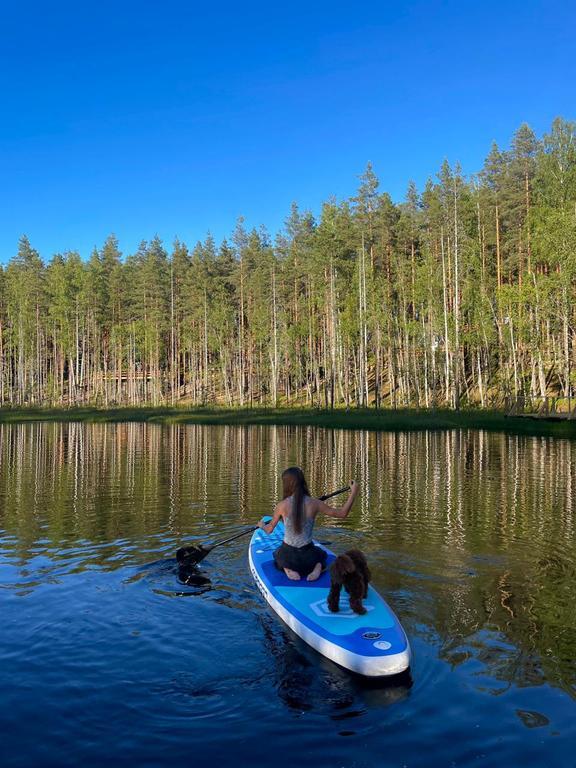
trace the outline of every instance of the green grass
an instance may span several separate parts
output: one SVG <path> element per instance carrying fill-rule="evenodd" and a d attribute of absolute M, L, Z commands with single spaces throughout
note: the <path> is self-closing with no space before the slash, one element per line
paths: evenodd
<path fill-rule="evenodd" d="M 413 410 L 338 409 L 332 410 L 315 409 L 215 408 L 152 407 L 103 409 L 86 407 L 82 408 L 0 408 L 0 423 L 19 423 L 39 421 L 100 423 L 127 422 L 141 422 L 175 424 L 258 425 L 306 425 L 330 428 L 357 429 L 380 431 L 426 430 L 441 430 L 462 428 L 490 430 L 518 434 L 567 438 L 576 438 L 576 420 L 549 421 L 541 419 L 506 416 L 503 412 L 480 410 Z"/>

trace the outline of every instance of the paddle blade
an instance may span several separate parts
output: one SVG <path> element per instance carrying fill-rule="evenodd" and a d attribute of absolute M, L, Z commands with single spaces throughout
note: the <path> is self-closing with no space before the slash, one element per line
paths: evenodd
<path fill-rule="evenodd" d="M 188 565 L 198 563 L 206 557 L 212 548 L 205 548 L 200 545 L 192 545 L 190 546 L 182 547 L 177 550 L 176 555 L 177 562 L 179 563 Z"/>

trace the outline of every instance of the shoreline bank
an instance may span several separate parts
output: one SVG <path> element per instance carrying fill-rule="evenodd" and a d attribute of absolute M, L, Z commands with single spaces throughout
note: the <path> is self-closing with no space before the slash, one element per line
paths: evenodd
<path fill-rule="evenodd" d="M 111 423 L 134 422 L 164 424 L 248 425 L 276 425 L 313 426 L 326 428 L 380 431 L 475 429 L 526 435 L 576 439 L 576 420 L 522 416 L 508 416 L 503 412 L 479 410 L 434 410 L 336 409 L 332 410 L 316 409 L 256 408 L 252 409 L 159 407 L 117 408 L 5 408 L 0 408 L 0 423 L 57 422 Z"/>

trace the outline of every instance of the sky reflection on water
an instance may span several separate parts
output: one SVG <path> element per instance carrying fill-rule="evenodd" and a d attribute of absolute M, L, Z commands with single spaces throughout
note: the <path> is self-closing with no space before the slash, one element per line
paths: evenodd
<path fill-rule="evenodd" d="M 191 756 L 231 764 L 270 765 L 271 754 L 331 765 L 571 765 L 576 721 L 576 650 L 574 490 L 576 443 L 464 431 L 386 434 L 277 427 L 28 424 L 0 426 L 0 714 L 2 766 L 100 765 L 110 756 L 145 766 Z M 192 573 L 180 571 L 173 556 L 179 545 L 209 543 L 237 532 L 271 510 L 283 467 L 297 463 L 306 469 L 313 492 L 320 494 L 342 486 L 355 476 L 362 484 L 362 497 L 347 521 L 321 521 L 317 536 L 339 552 L 354 545 L 366 551 L 376 583 L 396 610 L 411 640 L 415 658 L 411 676 L 389 684 L 366 683 L 319 656 L 288 630 L 263 602 L 249 575 L 243 538 L 214 550 Z"/>

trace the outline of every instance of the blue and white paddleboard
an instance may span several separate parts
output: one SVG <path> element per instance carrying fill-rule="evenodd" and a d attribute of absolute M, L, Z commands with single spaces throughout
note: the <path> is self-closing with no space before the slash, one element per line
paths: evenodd
<path fill-rule="evenodd" d="M 385 601 L 370 584 L 364 603 L 367 613 L 361 616 L 351 611 L 348 595 L 343 588 L 340 600 L 340 611 L 334 614 L 328 609 L 327 600 L 330 584 L 330 576 L 327 570 L 314 582 L 289 580 L 274 564 L 273 552 L 283 541 L 284 527 L 281 521 L 270 535 L 259 529 L 253 533 L 249 548 L 250 569 L 260 591 L 269 604 L 295 633 L 320 653 L 348 670 L 365 676 L 376 677 L 398 674 L 409 668 L 411 656 L 410 647 L 405 633 L 398 619 Z M 328 566 L 336 556 L 323 546 L 328 554 Z"/>

